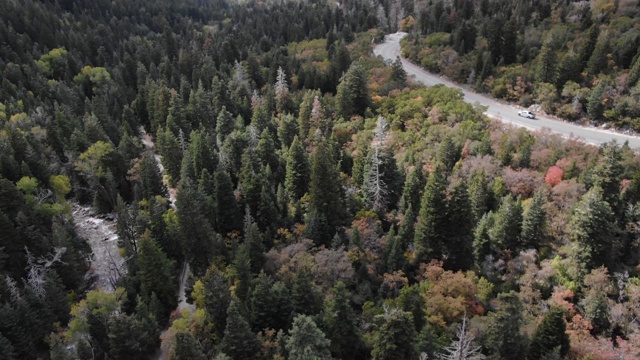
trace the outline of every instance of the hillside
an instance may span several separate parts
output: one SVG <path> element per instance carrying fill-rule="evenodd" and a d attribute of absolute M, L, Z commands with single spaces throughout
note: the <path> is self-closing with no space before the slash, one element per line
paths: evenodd
<path fill-rule="evenodd" d="M 406 18 L 396 25 L 411 33 L 402 47 L 406 56 L 430 71 L 444 74 L 456 82 L 470 85 L 495 97 L 513 102 L 525 107 L 536 104 L 546 113 L 573 121 L 598 125 L 603 124 L 638 131 L 640 127 L 640 82 L 640 4 L 637 0 L 621 1 L 544 1 L 532 2 L 487 0 L 479 2 L 462 0 L 452 2 L 444 1 L 418 2 L 414 5 L 401 7 Z"/>

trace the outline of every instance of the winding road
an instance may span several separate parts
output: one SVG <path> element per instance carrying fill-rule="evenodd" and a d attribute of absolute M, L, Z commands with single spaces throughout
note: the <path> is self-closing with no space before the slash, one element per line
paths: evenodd
<path fill-rule="evenodd" d="M 428 72 L 417 65 L 401 57 L 402 64 L 408 75 L 427 86 L 441 84 L 461 90 L 464 94 L 466 101 L 473 104 L 477 103 L 487 107 L 486 115 L 499 121 L 534 130 L 546 128 L 566 138 L 575 138 L 590 144 L 599 145 L 615 139 L 620 145 L 628 141 L 630 148 L 640 149 L 640 137 L 628 135 L 602 129 L 585 127 L 570 123 L 552 119 L 536 114 L 536 119 L 529 119 L 518 116 L 519 108 L 512 105 L 506 104 L 484 95 L 469 90 L 439 76 Z M 385 42 L 376 46 L 373 54 L 392 61 L 400 56 L 400 40 L 407 34 L 400 32 L 385 36 Z"/>

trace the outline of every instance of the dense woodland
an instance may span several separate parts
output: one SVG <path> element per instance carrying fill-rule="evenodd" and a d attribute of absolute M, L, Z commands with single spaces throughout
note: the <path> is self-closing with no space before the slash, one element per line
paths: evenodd
<path fill-rule="evenodd" d="M 488 120 L 456 90 L 440 86 L 426 89 L 410 83 L 399 62 L 387 63 L 371 56 L 372 43 L 399 26 L 412 31 L 404 51 L 427 67 L 504 96 L 519 88 L 521 103 L 537 101 L 543 88 L 557 96 L 547 104 L 557 111 L 577 104 L 576 116 L 591 115 L 596 102 L 601 107 L 597 117 L 630 127 L 637 121 L 638 65 L 637 8 L 625 1 L 581 3 L 487 1 L 422 2 L 319 1 L 229 2 L 222 0 L 57 0 L 0 1 L 0 359 L 150 359 L 161 353 L 169 359 L 631 359 L 640 357 L 640 158 L 628 145 L 612 143 L 598 148 L 543 132 L 533 133 Z M 91 205 L 97 213 L 116 214 L 120 251 L 126 263 L 114 289 L 96 289 L 90 276 L 92 248 L 77 234 L 71 209 L 74 204 Z M 580 56 L 588 70 L 544 70 L 545 56 L 557 57 L 548 63 L 561 68 L 568 56 Z M 188 305 L 177 309 L 180 268 L 189 264 Z M 446 65 L 433 57 L 451 53 L 455 61 Z M 513 27 L 513 32 L 493 32 L 496 25 Z M 493 44 L 493 34 L 515 36 Z M 605 63 L 590 60 L 604 50 Z M 563 95 L 568 87 L 578 95 Z"/>
<path fill-rule="evenodd" d="M 396 16 L 391 18 L 380 15 L 390 29 L 401 28 L 411 34 L 403 46 L 404 54 L 430 71 L 442 73 L 459 83 L 468 84 L 495 97 L 528 107 L 534 104 L 546 113 L 570 120 L 600 125 L 604 124 L 636 131 L 640 130 L 640 6 L 639 0 L 542 1 L 441 0 L 412 2 L 396 0 L 386 6 L 395 9 Z"/>

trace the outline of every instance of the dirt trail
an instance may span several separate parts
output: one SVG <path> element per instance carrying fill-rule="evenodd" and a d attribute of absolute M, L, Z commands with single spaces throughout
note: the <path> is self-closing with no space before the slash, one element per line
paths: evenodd
<path fill-rule="evenodd" d="M 179 281 L 178 300 L 178 305 L 176 310 L 180 312 L 184 310 L 195 311 L 195 305 L 187 303 L 186 289 L 186 285 L 190 272 L 189 264 L 184 261 L 182 268 Z M 144 127 L 140 127 L 141 141 L 147 150 L 154 152 L 154 157 L 161 172 L 164 173 L 164 166 L 162 165 L 161 156 L 155 153 L 155 144 L 151 135 L 147 133 Z M 169 350 L 167 346 L 161 346 L 159 350 L 151 357 L 155 360 L 164 360 L 169 358 Z M 166 182 L 165 184 L 169 197 L 170 206 L 175 210 L 177 210 L 175 205 L 177 190 L 178 189 L 170 187 Z M 161 334 L 160 338 L 164 339 L 167 328 Z"/>
<path fill-rule="evenodd" d="M 75 224 L 76 231 L 79 235 L 87 240 L 92 250 L 91 269 L 86 276 L 94 279 L 92 289 L 103 289 L 108 292 L 114 292 L 117 279 L 127 273 L 123 258 L 118 250 L 115 215 L 111 214 L 96 216 L 93 210 L 88 206 L 82 206 L 76 203 L 72 203 L 72 214 Z"/>

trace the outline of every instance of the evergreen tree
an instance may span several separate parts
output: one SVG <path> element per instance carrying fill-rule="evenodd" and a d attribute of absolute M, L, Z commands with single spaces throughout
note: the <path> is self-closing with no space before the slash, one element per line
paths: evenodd
<path fill-rule="evenodd" d="M 137 184 L 137 199 L 147 199 L 158 195 L 167 197 L 166 189 L 162 183 L 162 175 L 160 170 L 157 165 L 156 159 L 152 153 L 146 150 L 143 154 L 141 159 Z"/>
<path fill-rule="evenodd" d="M 464 180 L 459 180 L 453 187 L 450 192 L 450 197 L 447 203 L 447 211 L 446 215 L 447 219 L 446 241 L 444 244 L 444 251 L 447 255 L 445 261 L 445 265 L 452 270 L 467 270 L 472 264 L 472 260 L 469 256 L 472 251 L 472 242 L 473 238 L 472 225 L 472 216 L 469 197 L 466 184 Z"/>
<path fill-rule="evenodd" d="M 489 233 L 494 221 L 494 213 L 490 211 L 484 214 L 474 231 L 473 254 L 475 265 L 480 268 L 486 257 L 491 254 L 492 248 L 492 242 Z"/>
<path fill-rule="evenodd" d="M 305 360 L 309 359 L 326 360 L 331 359 L 330 348 L 330 342 L 319 328 L 311 317 L 304 315 L 299 315 L 294 318 L 293 325 L 286 343 L 286 349 L 289 355 L 288 359 L 295 360 Z"/>
<path fill-rule="evenodd" d="M 265 329 L 273 327 L 273 300 L 271 290 L 273 283 L 272 279 L 262 271 L 254 280 L 249 300 L 250 321 L 253 331 L 256 333 Z"/>
<path fill-rule="evenodd" d="M 244 243 L 248 250 L 251 261 L 251 270 L 254 274 L 260 272 L 264 263 L 264 255 L 265 249 L 263 241 L 263 236 L 254 220 L 247 209 L 244 221 Z"/>
<path fill-rule="evenodd" d="M 539 57 L 538 64 L 538 68 L 536 74 L 536 80 L 540 83 L 555 83 L 557 75 L 557 58 L 554 50 L 551 45 L 547 43 L 543 45 Z"/>
<path fill-rule="evenodd" d="M 490 196 L 487 180 L 483 169 L 478 171 L 474 171 L 470 177 L 468 186 L 470 207 L 473 218 L 473 227 L 475 228 L 480 220 L 488 209 L 488 207 Z"/>
<path fill-rule="evenodd" d="M 162 163 L 165 170 L 170 179 L 169 181 L 172 186 L 176 185 L 180 179 L 180 173 L 183 154 L 183 151 L 179 144 L 176 136 L 168 129 L 164 130 L 166 131 L 158 130 L 158 139 L 157 143 L 159 152 L 162 158 Z"/>
<path fill-rule="evenodd" d="M 639 48 L 637 55 L 636 53 L 635 59 L 630 68 L 629 74 L 627 80 L 627 88 L 631 89 L 632 88 L 636 85 L 638 84 L 638 80 L 640 80 L 640 50 Z"/>
<path fill-rule="evenodd" d="M 498 250 L 507 250 L 518 251 L 520 248 L 520 238 L 522 223 L 522 210 L 520 201 L 509 194 L 504 198 L 500 207 L 493 217 L 493 225 L 489 231 L 492 245 Z"/>
<path fill-rule="evenodd" d="M 185 241 L 185 255 L 191 266 L 194 274 L 199 275 L 203 274 L 209 266 L 210 262 L 214 257 L 222 252 L 222 244 L 219 243 L 208 221 L 204 216 L 205 210 L 205 196 L 193 185 L 189 179 L 183 179 L 176 200 L 178 222 L 180 227 L 180 231 Z"/>
<path fill-rule="evenodd" d="M 206 360 L 207 358 L 204 353 L 202 348 L 195 337 L 190 333 L 190 332 L 180 332 L 175 335 L 175 343 L 174 348 L 170 356 L 170 360 Z"/>
<path fill-rule="evenodd" d="M 365 70 L 359 62 L 353 62 L 344 76 L 337 88 L 336 99 L 336 111 L 338 116 L 346 119 L 353 115 L 364 115 L 364 112 L 370 105 L 371 100 L 367 90 L 367 82 Z"/>
<path fill-rule="evenodd" d="M 204 307 L 207 314 L 213 325 L 218 336 L 222 336 L 226 326 L 227 312 L 231 299 L 228 281 L 224 274 L 214 266 L 211 266 L 207 271 L 202 279 L 201 278 L 204 292 Z"/>
<path fill-rule="evenodd" d="M 601 188 L 597 187 L 593 187 L 584 195 L 579 203 L 575 206 L 570 223 L 572 240 L 578 244 L 580 250 L 577 254 L 579 263 L 582 269 L 583 274 L 599 266 L 606 264 L 611 250 L 614 231 L 614 217 L 610 206 L 603 198 L 603 192 Z"/>
<path fill-rule="evenodd" d="M 160 248 L 155 240 L 151 237 L 151 233 L 148 229 L 141 237 L 139 241 L 139 253 L 137 259 L 138 272 L 137 273 L 140 283 L 140 289 L 142 296 L 146 299 L 150 299 L 152 294 L 155 293 L 166 311 L 174 309 L 177 304 L 177 298 L 176 296 L 177 288 L 175 280 L 175 267 L 173 263 Z"/>
<path fill-rule="evenodd" d="M 544 207 L 544 198 L 542 192 L 537 192 L 534 196 L 528 209 L 525 213 L 523 218 L 522 227 L 520 238 L 521 245 L 523 249 L 538 248 L 541 243 L 544 239 L 546 220 L 546 213 Z"/>
<path fill-rule="evenodd" d="M 309 227 L 313 229 L 311 225 L 312 220 L 316 222 L 314 226 L 317 232 L 313 233 L 315 241 L 319 244 L 329 245 L 337 226 L 341 225 L 344 221 L 344 211 L 342 186 L 327 144 L 321 141 L 312 157 L 310 182 L 309 191 Z"/>
<path fill-rule="evenodd" d="M 425 184 L 421 169 L 415 167 L 406 177 L 400 200 L 399 210 L 406 211 L 410 204 L 413 209 L 419 209 L 421 196 L 420 195 L 422 189 L 424 189 Z"/>
<path fill-rule="evenodd" d="M 258 355 L 260 347 L 257 337 L 251 330 L 249 323 L 242 316 L 239 311 L 238 306 L 235 301 L 232 301 L 229 306 L 227 314 L 227 323 L 224 333 L 224 337 L 221 344 L 221 350 L 233 359 L 238 360 L 252 359 Z"/>
<path fill-rule="evenodd" d="M 526 337 L 521 332 L 521 327 L 523 323 L 523 308 L 518 297 L 517 293 L 512 291 L 508 293 L 499 294 L 498 299 L 498 310 L 489 314 L 489 324 L 485 347 L 489 350 L 490 355 L 490 359 L 519 360 L 524 359 L 526 347 Z"/>
<path fill-rule="evenodd" d="M 322 305 L 322 294 L 313 282 L 310 271 L 306 267 L 296 272 L 291 294 L 293 306 L 293 312 L 297 314 L 310 315 L 315 315 L 321 311 Z"/>
<path fill-rule="evenodd" d="M 338 282 L 331 290 L 330 294 L 325 300 L 321 323 L 323 331 L 327 336 L 331 343 L 331 352 L 334 357 L 340 359 L 352 359 L 357 358 L 363 346 L 358 327 L 356 315 L 353 310 L 350 303 L 350 295 L 343 282 Z"/>
<path fill-rule="evenodd" d="M 446 215 L 446 180 L 443 169 L 441 164 L 437 164 L 429 177 L 422 196 L 419 214 L 415 229 L 414 241 L 416 248 L 416 263 L 426 262 L 433 258 L 440 258 L 442 254 L 446 226 L 447 222 Z"/>
<path fill-rule="evenodd" d="M 234 282 L 234 295 L 244 304 L 248 299 L 252 277 L 251 268 L 251 260 L 248 248 L 246 244 L 241 244 L 237 250 L 231 266 L 231 275 Z"/>
<path fill-rule="evenodd" d="M 606 88 L 606 84 L 604 81 L 600 81 L 595 87 L 591 89 L 587 99 L 587 113 L 590 119 L 594 121 L 601 121 L 604 110 L 603 99 L 605 92 Z"/>
<path fill-rule="evenodd" d="M 223 170 L 220 170 L 215 173 L 214 178 L 215 187 L 214 192 L 214 198 L 216 213 L 215 230 L 221 234 L 226 234 L 234 230 L 238 230 L 240 227 L 241 211 L 235 197 L 232 182 L 227 172 Z"/>
<path fill-rule="evenodd" d="M 570 342 L 569 337 L 566 333 L 566 326 L 564 318 L 564 311 L 560 308 L 553 306 L 545 315 L 542 321 L 536 330 L 530 344 L 528 352 L 527 359 L 534 360 L 542 359 L 556 348 L 560 347 L 560 354 L 563 359 L 570 350 Z"/>
<path fill-rule="evenodd" d="M 373 360 L 396 360 L 413 359 L 417 358 L 414 342 L 416 336 L 412 314 L 397 309 L 393 309 L 386 312 L 382 317 L 382 323 L 375 333 L 374 338 L 373 347 L 371 355 Z"/>

